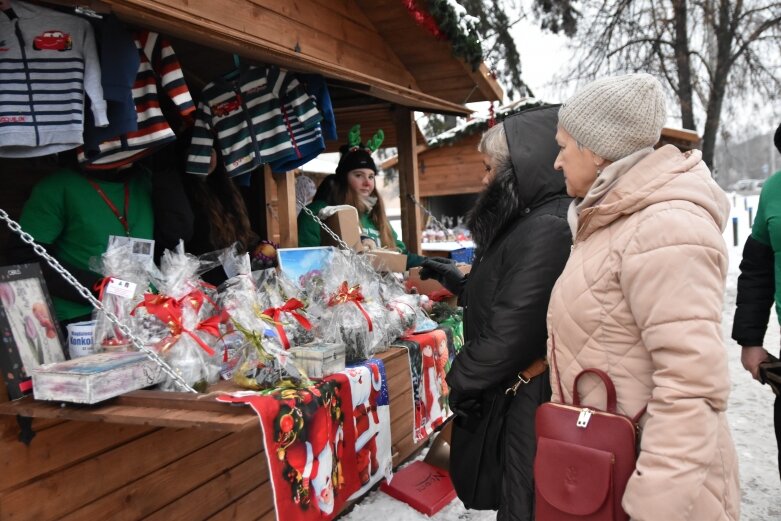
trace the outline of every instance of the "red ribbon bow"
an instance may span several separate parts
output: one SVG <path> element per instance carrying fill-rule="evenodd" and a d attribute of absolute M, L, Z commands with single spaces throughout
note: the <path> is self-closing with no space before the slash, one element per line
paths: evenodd
<path fill-rule="evenodd" d="M 102 301 L 105 289 L 109 282 L 111 281 L 112 277 L 106 276 L 96 282 L 93 286 L 94 291 L 98 292 L 98 300 Z"/>
<path fill-rule="evenodd" d="M 216 352 L 197 335 L 184 327 L 182 323 L 183 305 L 187 301 L 198 313 L 205 297 L 201 291 L 196 290 L 178 300 L 169 296 L 146 293 L 143 301 L 131 312 L 133 316 L 138 308 L 143 307 L 151 314 L 167 325 L 171 333 L 164 345 L 172 346 L 178 340 L 182 333 L 186 333 L 211 357 Z M 202 321 L 195 327 L 196 331 L 202 331 L 215 337 L 220 337 L 219 324 L 222 319 L 221 315 L 216 315 Z"/>
<path fill-rule="evenodd" d="M 328 302 L 328 306 L 330 307 L 348 302 L 353 302 L 358 308 L 367 320 L 369 332 L 373 332 L 373 327 L 372 320 L 361 304 L 365 299 L 360 290 L 360 285 L 357 285 L 350 288 L 345 280 L 335 294 L 331 296 Z"/>
<path fill-rule="evenodd" d="M 290 348 L 290 343 L 282 325 L 279 320 L 282 313 L 290 313 L 307 331 L 311 330 L 312 326 L 310 322 L 302 315 L 296 311 L 305 307 L 301 301 L 292 297 L 282 306 L 269 308 L 263 311 L 263 314 L 271 317 L 274 322 L 284 347 L 286 350 Z"/>

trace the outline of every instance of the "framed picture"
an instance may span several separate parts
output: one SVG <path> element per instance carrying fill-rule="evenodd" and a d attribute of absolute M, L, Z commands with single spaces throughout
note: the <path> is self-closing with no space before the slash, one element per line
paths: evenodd
<path fill-rule="evenodd" d="M 0 368 L 11 399 L 20 398 L 33 390 L 30 377 L 32 370 L 39 365 L 64 361 L 63 339 L 39 265 L 29 264 L 0 267 Z"/>
<path fill-rule="evenodd" d="M 277 253 L 280 270 L 293 281 L 302 286 L 306 278 L 313 272 L 322 272 L 330 263 L 334 253 L 333 247 L 328 246 L 326 247 L 286 248 L 279 249 Z"/>

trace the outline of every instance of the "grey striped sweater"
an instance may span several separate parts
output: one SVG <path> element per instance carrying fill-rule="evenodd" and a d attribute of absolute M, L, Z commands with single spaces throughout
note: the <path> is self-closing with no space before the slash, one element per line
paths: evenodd
<path fill-rule="evenodd" d="M 17 0 L 12 4 L 18 19 L 12 20 L 0 15 L 0 157 L 36 157 L 74 148 L 82 143 L 84 100 L 85 91 L 89 97 L 96 122 L 102 127 L 108 124 L 102 90 L 99 63 L 92 29 L 87 20 Z"/>

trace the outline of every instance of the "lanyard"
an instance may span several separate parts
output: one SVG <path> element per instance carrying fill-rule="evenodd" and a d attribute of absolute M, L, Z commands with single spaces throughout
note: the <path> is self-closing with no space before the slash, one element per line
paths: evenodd
<path fill-rule="evenodd" d="M 126 236 L 130 236 L 129 224 L 127 218 L 129 206 L 129 186 L 128 182 L 124 182 L 124 213 L 121 215 L 116 207 L 97 183 L 90 179 L 87 180 L 100 196 L 119 221 L 125 230 Z"/>

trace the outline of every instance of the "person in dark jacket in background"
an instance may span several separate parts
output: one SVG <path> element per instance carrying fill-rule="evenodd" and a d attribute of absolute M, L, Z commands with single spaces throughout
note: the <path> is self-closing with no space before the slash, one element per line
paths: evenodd
<path fill-rule="evenodd" d="M 741 273 L 738 279 L 736 309 L 733 323 L 732 338 L 742 347 L 741 360 L 743 366 L 755 379 L 759 379 L 759 365 L 768 359 L 768 351 L 763 348 L 763 342 L 770 316 L 770 309 L 774 301 L 779 319 L 781 322 L 781 170 L 769 178 L 764 184 L 761 192 L 757 215 L 752 227 L 752 232 L 746 241 L 740 266 Z M 774 406 L 774 421 L 776 438 L 779 449 L 779 471 L 781 475 L 781 395 L 777 395 Z M 781 153 L 781 124 L 774 134 L 774 144 Z"/>
<path fill-rule="evenodd" d="M 544 364 L 547 337 L 546 314 L 551 291 L 569 256 L 572 237 L 566 218 L 567 208 L 571 200 L 567 195 L 563 175 L 552 168 L 558 149 L 555 142 L 558 106 L 542 106 L 510 117 L 486 132 L 478 148 L 483 153 L 486 166 L 485 188 L 467 220 L 477 247 L 471 273 L 466 277 L 444 259 L 428 259 L 421 271 L 421 278 L 434 277 L 458 295 L 464 309 L 465 345 L 455 359 L 447 376 L 450 406 L 456 415 L 452 436 L 451 462 L 463 456 L 456 451 L 459 436 L 469 436 L 465 429 L 470 420 L 480 416 L 493 397 L 519 382 L 519 374 L 533 375 L 535 367 L 542 373 L 519 384 L 505 419 L 504 463 L 501 495 L 497 520 L 532 520 L 534 515 L 533 461 L 536 449 L 534 422 L 537 407 L 549 399 L 551 394 L 548 372 Z"/>

